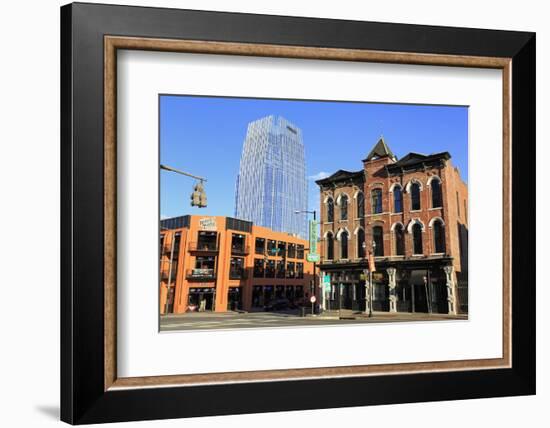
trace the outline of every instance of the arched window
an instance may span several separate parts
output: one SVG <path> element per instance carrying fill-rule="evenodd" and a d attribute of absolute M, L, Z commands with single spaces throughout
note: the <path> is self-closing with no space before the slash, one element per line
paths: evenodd
<path fill-rule="evenodd" d="M 433 225 L 433 231 L 434 243 L 435 253 L 445 253 L 446 249 L 445 248 L 445 232 L 443 224 L 440 220 L 436 220 Z"/>
<path fill-rule="evenodd" d="M 383 230 L 381 226 L 374 226 L 372 231 L 373 235 L 374 251 L 374 255 L 377 256 L 384 256 L 383 234 Z"/>
<path fill-rule="evenodd" d="M 431 182 L 431 186 L 432 206 L 433 208 L 437 208 L 442 206 L 442 200 L 441 183 L 439 179 L 433 179 Z"/>
<path fill-rule="evenodd" d="M 340 219 L 343 220 L 347 220 L 348 218 L 348 199 L 347 195 L 343 194 L 340 198 Z"/>
<path fill-rule="evenodd" d="M 401 187 L 397 186 L 396 186 L 393 191 L 394 203 L 394 213 L 399 213 L 403 212 L 403 196 Z"/>
<path fill-rule="evenodd" d="M 420 186 L 417 182 L 413 182 L 411 186 L 411 210 L 419 210 L 421 209 L 420 196 Z"/>
<path fill-rule="evenodd" d="M 421 224 L 415 223 L 412 228 L 413 244 L 413 254 L 423 254 L 422 235 L 422 228 Z"/>
<path fill-rule="evenodd" d="M 329 232 L 326 237 L 326 257 L 329 261 L 334 259 L 334 242 L 333 233 Z"/>
<path fill-rule="evenodd" d="M 398 255 L 405 255 L 404 229 L 402 225 L 401 224 L 397 224 L 394 229 L 395 241 L 395 254 Z"/>
<path fill-rule="evenodd" d="M 329 198 L 327 201 L 327 222 L 333 222 L 334 220 L 334 202 L 332 198 Z"/>
<path fill-rule="evenodd" d="M 348 233 L 347 231 L 343 231 L 340 236 L 340 245 L 341 259 L 347 259 L 348 257 Z"/>
<path fill-rule="evenodd" d="M 364 248 L 365 240 L 365 233 L 363 229 L 359 229 L 357 232 L 357 254 L 358 258 L 365 258 L 365 246 Z"/>
<path fill-rule="evenodd" d="M 374 189 L 371 194 L 372 206 L 372 213 L 374 214 L 381 213 L 382 211 L 382 190 L 380 189 Z"/>
<path fill-rule="evenodd" d="M 360 191 L 357 195 L 357 218 L 363 218 L 364 216 L 364 194 L 361 192 Z"/>

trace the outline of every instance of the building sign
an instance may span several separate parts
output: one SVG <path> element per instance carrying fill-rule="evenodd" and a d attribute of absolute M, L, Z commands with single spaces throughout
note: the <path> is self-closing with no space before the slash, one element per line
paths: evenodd
<path fill-rule="evenodd" d="M 199 220 L 199 228 L 200 230 L 209 231 L 215 231 L 217 230 L 216 219 L 214 218 L 202 218 L 200 219 Z"/>
<path fill-rule="evenodd" d="M 311 256 L 315 256 L 318 258 L 317 248 L 318 238 L 318 222 L 315 220 L 310 220 L 309 225 L 309 253 Z M 313 260 L 309 260 L 309 256 L 307 261 L 311 261 Z"/>
<path fill-rule="evenodd" d="M 213 276 L 214 271 L 213 269 L 205 268 L 196 268 L 192 270 L 192 276 L 196 278 L 209 278 Z"/>

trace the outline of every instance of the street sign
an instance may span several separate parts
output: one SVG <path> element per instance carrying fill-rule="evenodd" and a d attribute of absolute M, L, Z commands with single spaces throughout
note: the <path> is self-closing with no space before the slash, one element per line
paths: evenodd
<path fill-rule="evenodd" d="M 316 254 L 308 253 L 306 256 L 307 261 L 310 262 L 316 263 L 320 261 L 320 257 L 319 254 Z"/>
<path fill-rule="evenodd" d="M 329 292 L 331 290 L 330 275 L 326 273 L 324 273 L 322 279 L 322 286 L 324 287 L 325 291 Z"/>
<path fill-rule="evenodd" d="M 312 295 L 310 298 L 310 302 L 312 303 L 315 303 L 316 301 L 316 296 Z"/>

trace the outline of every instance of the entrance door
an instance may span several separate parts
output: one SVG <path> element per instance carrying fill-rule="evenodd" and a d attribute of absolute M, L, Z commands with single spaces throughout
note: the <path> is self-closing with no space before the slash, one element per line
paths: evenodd
<path fill-rule="evenodd" d="M 412 295 L 412 308 L 413 312 L 417 312 L 428 313 L 429 311 L 428 301 L 427 286 L 427 281 L 426 270 L 412 270 L 410 276 L 409 283 Z"/>
<path fill-rule="evenodd" d="M 205 288 L 201 289 L 197 288 L 194 288 L 189 290 L 188 305 L 188 310 L 193 311 L 199 312 L 212 311 L 215 309 L 215 292 L 213 288 Z"/>
<path fill-rule="evenodd" d="M 344 309 L 353 309 L 353 300 L 354 302 L 353 296 L 354 292 L 353 288 L 353 284 L 346 283 L 341 285 L 342 294 L 341 298 L 342 304 L 341 308 Z"/>
<path fill-rule="evenodd" d="M 230 287 L 228 293 L 228 300 L 227 309 L 230 311 L 237 311 L 242 309 L 242 287 Z"/>

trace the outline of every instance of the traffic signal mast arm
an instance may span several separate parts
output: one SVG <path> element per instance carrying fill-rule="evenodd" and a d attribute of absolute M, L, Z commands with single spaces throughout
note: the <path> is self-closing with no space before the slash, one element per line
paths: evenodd
<path fill-rule="evenodd" d="M 204 189 L 203 183 L 207 181 L 206 178 L 198 176 L 179 170 L 175 168 L 160 164 L 161 169 L 173 172 L 199 180 L 199 182 L 195 184 L 193 193 L 191 195 L 191 206 L 196 206 L 200 208 L 203 208 L 207 206 L 207 198 Z"/>
<path fill-rule="evenodd" d="M 190 177 L 201 181 L 202 182 L 206 182 L 207 180 L 206 178 L 198 176 L 179 170 L 175 168 L 160 164 L 160 168 L 162 169 L 173 172 Z"/>

